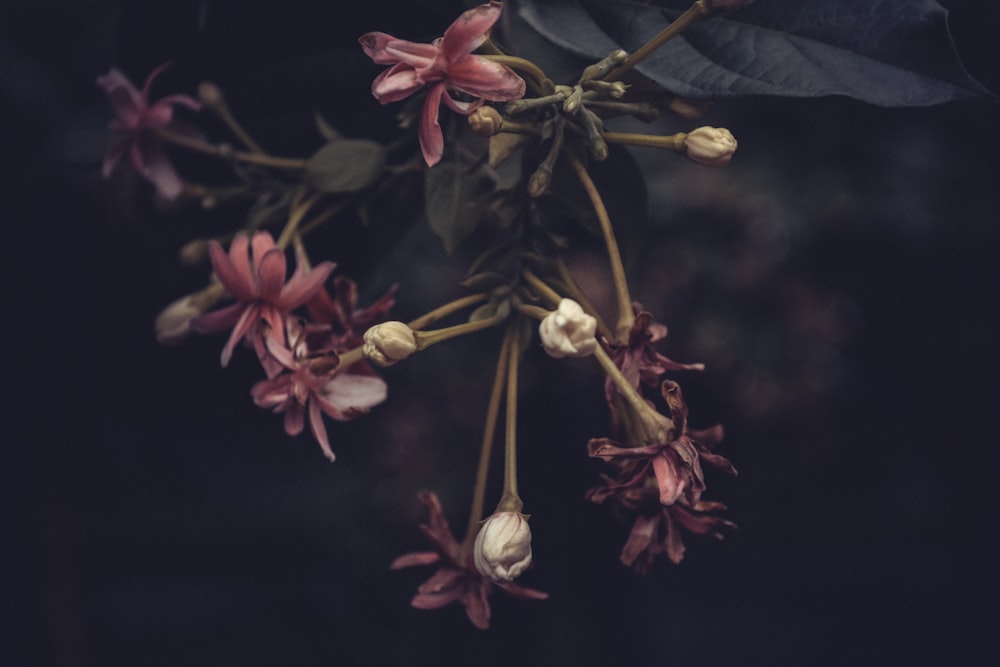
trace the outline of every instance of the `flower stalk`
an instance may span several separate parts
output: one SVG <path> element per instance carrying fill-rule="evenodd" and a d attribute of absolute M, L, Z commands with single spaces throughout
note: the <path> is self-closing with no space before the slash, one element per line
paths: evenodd
<path fill-rule="evenodd" d="M 507 376 L 505 435 L 504 476 L 501 498 L 496 512 L 519 512 L 524 507 L 518 493 L 517 476 L 516 445 L 518 381 L 518 372 L 520 360 L 520 332 L 519 322 L 513 320 L 509 326 L 510 347 L 508 355 Z"/>
<path fill-rule="evenodd" d="M 616 81 L 632 70 L 635 66 L 668 41 L 681 33 L 695 23 L 711 15 L 711 10 L 700 0 L 696 2 L 648 42 L 634 52 L 617 68 L 604 77 L 604 81 Z"/>

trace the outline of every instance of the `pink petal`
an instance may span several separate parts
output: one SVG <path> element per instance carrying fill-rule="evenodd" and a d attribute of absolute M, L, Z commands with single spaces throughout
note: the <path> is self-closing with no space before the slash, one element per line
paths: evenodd
<path fill-rule="evenodd" d="M 297 403 L 293 402 L 289 402 L 285 411 L 284 427 L 286 432 L 289 436 L 296 436 L 300 434 L 304 427 L 304 409 Z"/>
<path fill-rule="evenodd" d="M 330 446 L 325 426 L 323 422 L 322 414 L 316 401 L 312 400 L 309 404 L 309 414 L 310 426 L 313 434 L 327 459 L 331 462 L 335 460 L 335 455 Z"/>
<path fill-rule="evenodd" d="M 490 615 L 490 608 L 487 599 L 490 589 L 491 584 L 484 578 L 478 579 L 478 585 L 470 588 L 463 597 L 462 601 L 465 606 L 468 618 L 477 627 L 481 629 L 486 629 L 489 627 Z"/>
<path fill-rule="evenodd" d="M 510 101 L 524 96 L 526 87 L 525 81 L 508 67 L 479 56 L 467 56 L 453 63 L 448 69 L 447 78 L 451 86 L 472 95 L 495 101 Z"/>
<path fill-rule="evenodd" d="M 154 106 L 157 106 L 161 104 L 172 105 L 170 106 L 179 105 L 184 106 L 194 111 L 200 111 L 202 107 L 201 103 L 190 96 L 182 94 L 172 94 L 158 100 Z"/>
<path fill-rule="evenodd" d="M 439 47 L 429 44 L 422 44 L 401 40 L 382 32 L 370 32 L 359 38 L 359 42 L 365 52 L 375 63 L 391 65 L 404 62 L 416 67 L 426 67 L 431 65 L 440 52 Z"/>
<path fill-rule="evenodd" d="M 442 95 L 446 94 L 445 85 L 441 82 L 430 88 L 427 94 L 422 111 L 418 131 L 418 136 L 425 162 L 431 167 L 438 163 L 443 155 L 444 143 L 442 131 L 438 121 L 439 109 Z"/>
<path fill-rule="evenodd" d="M 342 420 L 350 418 L 351 411 L 366 410 L 384 401 L 387 396 L 387 385 L 382 379 L 376 376 L 371 376 L 345 373 L 341 373 L 334 376 L 322 389 L 322 393 L 317 395 L 320 400 L 322 409 L 333 418 Z"/>
<path fill-rule="evenodd" d="M 145 101 L 136 88 L 118 68 L 113 68 L 106 75 L 97 77 L 97 83 L 108 94 L 110 102 L 115 113 L 127 127 L 135 127 L 140 114 L 145 107 Z"/>
<path fill-rule="evenodd" d="M 401 100 L 411 95 L 425 86 L 426 80 L 417 74 L 409 65 L 399 64 L 388 69 L 379 74 L 372 83 L 372 94 L 383 105 Z"/>
<path fill-rule="evenodd" d="M 459 599 L 461 594 L 459 590 L 455 590 L 442 593 L 429 593 L 427 594 L 419 593 L 411 599 L 411 605 L 415 608 L 425 610 L 437 609 L 446 606 L 446 605 Z"/>
<path fill-rule="evenodd" d="M 210 333 L 225 330 L 231 328 L 237 321 L 245 308 L 245 304 L 241 303 L 235 303 L 218 310 L 203 314 L 192 319 L 191 324 L 192 330 L 201 333 Z"/>
<path fill-rule="evenodd" d="M 464 102 L 455 99 L 446 91 L 442 96 L 442 102 L 451 109 L 463 115 L 467 115 L 482 105 L 483 101 L 481 98 L 470 102 Z"/>
<path fill-rule="evenodd" d="M 287 284 L 283 286 L 276 303 L 280 308 L 287 311 L 295 309 L 304 303 L 319 290 L 337 265 L 328 261 L 324 261 L 305 274 L 305 264 L 300 264 Z"/>
<path fill-rule="evenodd" d="M 171 63 L 167 62 L 154 69 L 148 76 L 144 84 L 142 92 L 142 97 L 145 101 L 149 99 L 149 95 L 153 81 L 166 69 L 170 66 Z"/>
<path fill-rule="evenodd" d="M 251 238 L 251 256 L 252 260 L 255 265 L 260 263 L 266 253 L 270 250 L 277 248 L 276 244 L 271 234 L 266 231 L 255 231 Z"/>
<path fill-rule="evenodd" d="M 253 284 L 250 277 L 247 255 L 248 240 L 245 234 L 239 234 L 232 240 L 228 255 L 217 241 L 209 241 L 208 250 L 213 269 L 220 282 L 238 302 L 245 303 L 254 299 Z"/>
<path fill-rule="evenodd" d="M 222 367 L 226 367 L 230 360 L 234 349 L 237 342 L 243 338 L 252 328 L 258 318 L 259 309 L 253 305 L 247 305 L 233 329 L 221 353 L 221 363 Z"/>
<path fill-rule="evenodd" d="M 233 269 L 236 273 L 238 282 L 242 286 L 241 291 L 247 295 L 246 300 L 254 299 L 257 295 L 256 281 L 250 265 L 249 252 L 250 238 L 244 233 L 239 233 L 232 240 L 228 254 L 228 258 Z"/>
<path fill-rule="evenodd" d="M 158 144 L 149 144 L 144 152 L 142 173 L 156 188 L 158 192 L 165 200 L 172 201 L 179 196 L 183 188 L 183 183 L 181 179 L 167 157 Z"/>
<path fill-rule="evenodd" d="M 413 552 L 396 558 L 390 565 L 390 569 L 395 570 L 413 566 L 421 566 L 433 564 L 440 561 L 440 555 L 436 552 Z"/>
<path fill-rule="evenodd" d="M 673 505 L 682 494 L 687 486 L 686 482 L 680 474 L 675 463 L 665 455 L 652 457 L 652 465 L 658 485 L 660 503 L 664 505 Z"/>
<path fill-rule="evenodd" d="M 453 63 L 461 56 L 472 52 L 485 42 L 494 24 L 500 16 L 503 6 L 502 2 L 491 2 L 464 12 L 445 32 L 441 44 L 441 48 L 449 62 Z"/>
<path fill-rule="evenodd" d="M 271 248 L 255 263 L 257 292 L 259 298 L 270 303 L 275 303 L 278 299 L 285 282 L 287 273 L 287 262 L 284 251 L 278 248 Z M 255 255 L 258 248 L 254 247 Z"/>
<path fill-rule="evenodd" d="M 528 599 L 543 600 L 548 598 L 549 594 L 538 590 L 522 586 L 509 582 L 495 582 L 496 585 L 510 595 L 517 598 L 524 599 Z"/>
<path fill-rule="evenodd" d="M 621 554 L 620 559 L 624 565 L 631 566 L 642 552 L 648 549 L 653 540 L 659 520 L 659 515 L 651 517 L 641 515 L 637 517 Z"/>
<path fill-rule="evenodd" d="M 445 567 L 440 569 L 418 588 L 418 592 L 422 594 L 433 593 L 439 593 L 454 587 L 459 580 L 466 576 L 466 572 L 453 568 Z"/>

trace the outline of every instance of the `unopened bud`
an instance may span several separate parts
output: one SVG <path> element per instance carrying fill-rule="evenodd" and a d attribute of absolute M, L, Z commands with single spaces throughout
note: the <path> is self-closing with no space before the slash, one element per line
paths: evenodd
<path fill-rule="evenodd" d="M 687 134 L 684 141 L 688 157 L 698 163 L 709 166 L 722 166 L 729 163 L 737 147 L 737 142 L 729 130 L 722 128 L 716 128 L 705 126 L 698 128 Z"/>
<path fill-rule="evenodd" d="M 201 102 L 206 106 L 211 108 L 216 107 L 221 107 L 224 103 L 223 97 L 220 89 L 215 83 L 207 81 L 200 83 L 197 89 L 198 96 Z"/>
<path fill-rule="evenodd" d="M 188 267 L 193 267 L 198 266 L 205 262 L 208 258 L 208 242 L 204 239 L 195 239 L 182 246 L 179 252 L 179 260 L 182 265 Z"/>
<path fill-rule="evenodd" d="M 170 304 L 159 313 L 155 319 L 154 326 L 156 339 L 159 343 L 167 345 L 176 345 L 183 341 L 192 331 L 192 321 L 197 317 L 207 312 L 225 293 L 225 289 L 218 283 L 213 283 L 206 288 L 178 299 Z"/>
<path fill-rule="evenodd" d="M 363 337 L 364 343 L 362 352 L 367 359 L 380 366 L 385 367 L 392 365 L 408 357 L 416 351 L 417 347 L 415 334 L 405 323 L 397 321 L 390 321 L 373 326 L 366 331 Z"/>
<path fill-rule="evenodd" d="M 577 302 L 570 299 L 562 299 L 556 311 L 552 312 L 543 319 L 539 327 L 539 332 L 545 351 L 554 358 L 571 357 L 582 357 L 592 355 L 598 343 L 595 337 L 596 319 L 592 316 L 587 314 Z"/>
<path fill-rule="evenodd" d="M 502 129 L 503 121 L 501 114 L 493 107 L 489 106 L 481 106 L 468 116 L 468 122 L 471 130 L 478 135 L 485 137 L 491 137 L 499 133 Z"/>
<path fill-rule="evenodd" d="M 515 511 L 501 511 L 493 514 L 484 522 L 475 540 L 473 558 L 476 569 L 484 576 L 496 582 L 511 582 L 516 578 L 530 565 L 532 557 L 531 544 L 531 532 L 525 515 Z"/>

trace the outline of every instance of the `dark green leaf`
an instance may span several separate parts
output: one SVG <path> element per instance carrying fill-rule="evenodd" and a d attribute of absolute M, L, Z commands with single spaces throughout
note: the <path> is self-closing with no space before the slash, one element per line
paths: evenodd
<path fill-rule="evenodd" d="M 484 197 L 493 191 L 496 184 L 495 176 L 491 170 L 481 168 L 472 170 L 457 162 L 443 162 L 428 170 L 426 177 L 426 212 L 431 228 L 442 240 L 449 253 L 475 230 L 483 218 L 485 208 Z"/>
<path fill-rule="evenodd" d="M 373 141 L 362 139 L 340 139 L 329 142 L 309 159 L 305 167 L 305 180 L 311 185 L 321 191 L 331 193 L 344 193 L 355 192 L 364 188 L 376 180 L 384 170 L 385 158 L 384 146 Z"/>

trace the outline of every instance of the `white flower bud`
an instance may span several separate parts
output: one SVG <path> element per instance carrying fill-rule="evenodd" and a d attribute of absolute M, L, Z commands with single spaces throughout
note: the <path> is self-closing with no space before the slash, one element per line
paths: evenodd
<path fill-rule="evenodd" d="M 155 320 L 155 333 L 157 341 L 162 344 L 175 345 L 183 341 L 189 334 L 191 330 L 191 321 L 204 312 L 193 295 L 188 295 L 171 303 L 158 314 Z"/>
<path fill-rule="evenodd" d="M 475 540 L 473 558 L 476 569 L 483 575 L 497 582 L 511 582 L 516 578 L 530 565 L 532 557 L 531 544 L 531 534 L 526 515 L 513 511 L 494 512 L 483 524 Z"/>
<path fill-rule="evenodd" d="M 544 318 L 539 327 L 539 331 L 544 349 L 551 356 L 556 358 L 588 356 L 592 354 L 597 344 L 595 336 L 596 326 L 596 318 L 585 313 L 578 303 L 570 299 L 562 299 L 557 309 Z"/>
<path fill-rule="evenodd" d="M 688 157 L 698 163 L 709 166 L 723 166 L 729 162 L 737 147 L 737 141 L 728 129 L 704 126 L 696 129 L 687 134 L 684 141 Z"/>
<path fill-rule="evenodd" d="M 367 359 L 380 366 L 386 367 L 406 358 L 416 351 L 417 345 L 414 333 L 405 323 L 397 321 L 389 321 L 374 326 L 368 329 L 363 336 L 364 344 L 362 352 Z"/>

